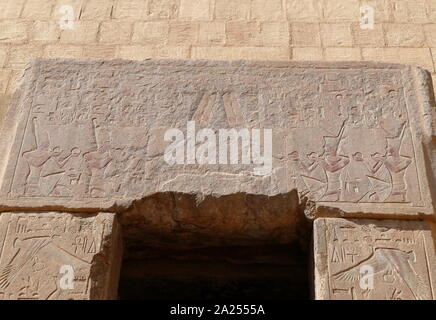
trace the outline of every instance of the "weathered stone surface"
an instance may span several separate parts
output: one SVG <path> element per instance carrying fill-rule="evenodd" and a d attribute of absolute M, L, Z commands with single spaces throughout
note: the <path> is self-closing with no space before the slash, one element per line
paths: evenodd
<path fill-rule="evenodd" d="M 273 244 L 300 243 L 303 248 L 308 248 L 310 240 L 310 223 L 300 211 L 298 204 L 298 196 L 295 191 L 270 197 L 261 195 L 249 195 L 241 193 L 217 197 L 209 196 L 200 199 L 194 195 L 183 193 L 159 193 L 151 195 L 140 201 L 136 201 L 132 207 L 119 214 L 120 221 L 123 227 L 123 239 L 126 251 L 138 252 L 132 248 L 155 246 L 153 247 L 179 249 L 209 247 L 236 246 L 257 246 L 267 244 Z"/>
<path fill-rule="evenodd" d="M 117 292 L 121 253 L 120 233 L 114 214 L 110 213 L 89 214 L 84 216 L 75 214 L 50 212 L 38 213 L 13 213 L 5 212 L 0 215 L 0 300 L 16 300 L 71 299 L 75 300 L 92 299 L 113 299 L 117 298 Z M 73 287 L 68 286 L 68 282 L 62 282 L 64 276 L 74 276 Z"/>
<path fill-rule="evenodd" d="M 422 221 L 354 219 L 320 218 L 314 221 L 314 270 L 315 298 L 336 300 L 349 299 L 361 300 L 368 299 L 395 300 L 414 299 L 427 300 L 436 299 L 436 262 L 435 251 L 429 225 Z M 373 284 L 371 289 L 370 284 L 363 277 L 368 275 L 368 265 L 373 271 Z"/>
<path fill-rule="evenodd" d="M 320 206 L 338 208 L 345 214 L 390 214 L 407 215 L 434 214 L 430 188 L 433 184 L 433 173 L 425 158 L 430 151 L 434 128 L 431 119 L 434 109 L 428 74 L 420 68 L 389 64 L 361 63 L 218 62 L 206 61 L 149 60 L 140 62 L 113 60 L 103 61 L 35 60 L 30 64 L 10 110 L 3 134 L 2 202 L 3 208 L 22 207 L 65 208 L 95 210 L 124 208 L 136 200 L 158 192 L 170 191 L 201 195 L 222 195 L 239 193 L 256 194 L 271 196 L 294 189 Z M 272 129 L 272 167 L 269 173 L 257 175 L 255 169 L 263 166 L 255 163 L 243 164 L 238 158 L 238 164 L 198 164 L 198 158 L 190 161 L 185 147 L 184 164 L 169 165 L 164 159 L 164 153 L 170 142 L 163 141 L 165 133 L 172 128 L 181 129 L 186 140 L 188 121 L 195 121 L 196 130 L 209 127 L 218 136 L 218 129 L 248 129 L 251 134 L 256 129 Z M 266 145 L 261 143 L 261 154 Z M 203 144 L 197 140 L 196 148 Z"/>

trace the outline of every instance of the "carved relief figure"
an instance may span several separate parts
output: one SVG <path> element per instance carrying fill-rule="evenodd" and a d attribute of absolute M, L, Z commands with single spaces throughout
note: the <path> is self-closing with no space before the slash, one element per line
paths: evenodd
<path fill-rule="evenodd" d="M 413 161 L 408 157 L 400 155 L 400 150 L 403 139 L 406 126 L 405 122 L 398 137 L 386 137 L 387 144 L 386 151 L 387 149 L 386 155 L 383 157 L 377 154 L 373 156 L 374 160 L 378 161 L 379 163 L 384 165 L 389 170 L 391 177 L 392 183 L 392 187 L 391 192 L 386 202 L 402 202 L 406 201 L 407 183 L 406 185 L 405 176 L 406 170 Z"/>
<path fill-rule="evenodd" d="M 350 162 L 350 158 L 338 154 L 339 145 L 344 138 L 345 122 L 344 120 L 337 136 L 324 136 L 324 151 L 322 155 L 318 155 L 316 152 L 312 152 L 307 155 L 309 161 L 307 165 L 300 159 L 297 151 L 291 152 L 291 160 L 293 164 L 293 178 L 298 182 L 294 185 L 302 187 L 301 191 L 303 196 L 307 194 L 309 198 L 327 201 L 340 201 L 343 192 L 341 179 L 342 169 L 346 167 Z M 325 177 L 314 176 L 313 172 L 320 167 L 324 172 Z M 299 171 L 299 175 L 295 172 Z"/>
<path fill-rule="evenodd" d="M 302 197 L 306 196 L 310 199 L 317 199 L 323 195 L 325 191 L 325 187 L 326 183 L 325 178 L 325 173 L 319 165 L 319 156 L 317 153 L 313 152 L 307 155 L 307 162 L 304 162 L 300 157 L 298 152 L 295 151 L 290 154 L 290 161 L 289 174 L 290 182 L 293 187 L 296 187 Z"/>
<path fill-rule="evenodd" d="M 323 167 L 326 172 L 327 178 L 327 189 L 323 197 L 323 200 L 328 200 L 332 199 L 338 201 L 340 200 L 342 189 L 340 178 L 341 176 L 341 171 L 344 167 L 348 165 L 350 161 L 348 157 L 342 156 L 337 154 L 340 142 L 344 138 L 343 135 L 345 127 L 345 121 L 341 128 L 339 134 L 335 137 L 324 136 L 324 154 L 322 158 L 319 158 L 319 164 Z"/>
<path fill-rule="evenodd" d="M 50 141 L 49 136 L 47 132 L 39 132 L 38 127 L 38 122 L 36 117 L 32 119 L 36 143 L 36 149 L 29 151 L 23 152 L 23 158 L 26 160 L 29 167 L 29 172 L 27 176 L 26 183 L 25 192 L 26 194 L 39 196 L 44 194 L 44 188 L 42 188 L 41 181 L 43 176 L 47 176 L 51 174 L 51 172 L 43 172 L 44 167 L 51 158 L 60 155 L 60 149 L 56 148 L 54 149 L 50 148 Z"/>
<path fill-rule="evenodd" d="M 90 188 L 89 192 L 91 197 L 103 197 L 106 192 L 104 188 L 104 172 L 106 167 L 112 160 L 109 153 L 110 147 L 110 141 L 105 141 L 100 145 L 99 139 L 96 138 L 97 144 L 97 150 L 88 152 L 84 154 L 84 158 L 89 169 L 91 173 L 90 182 Z M 97 126 L 96 119 L 93 119 L 93 125 L 95 136 L 97 137 L 96 130 Z"/>
<path fill-rule="evenodd" d="M 306 170 L 306 166 L 304 164 L 300 159 L 299 154 L 296 150 L 290 154 L 290 159 L 291 163 L 289 167 L 288 176 L 289 177 L 291 186 L 295 187 L 300 193 L 302 197 L 306 196 L 310 191 L 306 184 L 305 183 L 301 174 L 299 173 L 305 170 Z"/>

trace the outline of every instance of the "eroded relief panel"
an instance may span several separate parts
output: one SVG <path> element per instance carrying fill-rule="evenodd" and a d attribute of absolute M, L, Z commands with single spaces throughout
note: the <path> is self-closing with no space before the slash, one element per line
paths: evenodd
<path fill-rule="evenodd" d="M 118 260 L 121 254 L 119 250 L 118 237 L 113 214 L 100 214 L 83 216 L 72 214 L 50 212 L 52 213 L 1 213 L 0 218 L 0 300 L 61 300 L 113 299 L 117 296 L 116 292 L 119 268 Z"/>
<path fill-rule="evenodd" d="M 403 210 L 432 212 L 422 148 L 416 129 L 420 124 L 415 111 L 419 109 L 411 70 L 401 66 L 351 64 L 348 68 L 336 65 L 245 63 L 162 61 L 129 62 L 113 61 L 104 63 L 42 60 L 30 67 L 16 108 L 23 111 L 11 150 L 2 188 L 3 197 L 20 200 L 43 198 L 61 202 L 88 199 L 131 199 L 158 191 L 196 192 L 226 194 L 237 192 L 258 193 L 271 195 L 297 189 L 302 197 L 328 204 L 357 204 L 356 208 L 371 204 L 383 212 L 394 213 Z M 272 129 L 272 169 L 269 174 L 258 176 L 253 174 L 254 163 L 242 164 L 241 158 L 237 164 L 208 164 L 188 163 L 170 165 L 165 162 L 163 154 L 170 142 L 164 141 L 164 133 L 171 128 L 179 128 L 187 136 L 187 121 L 195 121 L 196 129 L 211 128 L 217 135 L 219 129 Z"/>
<path fill-rule="evenodd" d="M 320 218 L 314 222 L 314 237 L 315 299 L 348 300 L 430 300 L 435 299 L 436 276 L 435 271 L 436 262 L 433 242 L 429 225 L 421 221 L 373 220 L 366 219 L 354 220 L 331 218 Z"/>

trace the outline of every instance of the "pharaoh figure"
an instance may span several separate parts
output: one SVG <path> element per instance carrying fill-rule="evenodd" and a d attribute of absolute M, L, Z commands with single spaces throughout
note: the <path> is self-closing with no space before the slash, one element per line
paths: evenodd
<path fill-rule="evenodd" d="M 404 123 L 401 130 L 400 134 L 396 137 L 387 137 L 386 155 L 383 157 L 379 155 L 373 155 L 373 159 L 384 165 L 388 170 L 390 174 L 391 178 L 392 184 L 391 192 L 389 196 L 386 200 L 386 202 L 405 202 L 406 200 L 407 185 L 405 180 L 405 176 L 406 170 L 413 161 L 408 157 L 400 155 L 400 151 L 405 132 L 406 127 L 406 123 Z"/>
<path fill-rule="evenodd" d="M 288 175 L 289 181 L 291 188 L 296 188 L 302 197 L 306 196 L 310 191 L 304 181 L 302 177 L 301 172 L 306 172 L 306 168 L 305 164 L 301 160 L 298 151 L 293 151 L 290 155 L 290 162 L 287 168 Z"/>
<path fill-rule="evenodd" d="M 338 151 L 340 142 L 342 141 L 345 128 L 345 120 L 342 126 L 338 135 L 334 137 L 330 136 L 324 136 L 324 152 L 323 156 L 318 159 L 319 163 L 326 172 L 327 180 L 327 189 L 324 194 L 322 200 L 327 201 L 339 201 L 341 196 L 342 188 L 340 178 L 342 169 L 349 164 L 350 161 L 348 157 L 338 155 Z"/>
<path fill-rule="evenodd" d="M 106 135 L 101 135 L 97 134 L 97 128 L 99 128 L 96 122 L 96 119 L 93 119 L 92 121 L 96 143 L 97 143 L 97 150 L 88 152 L 84 154 L 84 158 L 87 165 L 90 171 L 91 175 L 89 185 L 90 190 L 89 190 L 91 197 L 102 197 L 106 195 L 105 188 L 104 177 L 104 173 L 107 166 L 112 160 L 109 152 L 110 150 L 110 141 Z"/>
<path fill-rule="evenodd" d="M 32 121 L 36 143 L 36 149 L 29 151 L 23 153 L 23 157 L 29 165 L 29 173 L 27 176 L 26 183 L 25 194 L 30 195 L 41 195 L 42 193 L 40 182 L 42 175 L 41 175 L 43 168 L 44 164 L 54 155 L 54 151 L 50 150 L 50 143 L 49 136 L 47 132 L 39 132 L 37 119 L 35 116 Z"/>
<path fill-rule="evenodd" d="M 126 176 L 129 172 L 127 170 L 130 156 L 129 151 L 127 146 L 122 148 L 115 148 L 111 150 L 111 155 L 113 159 L 108 165 L 105 173 L 105 177 L 109 180 L 112 189 L 112 193 L 118 195 L 124 195 L 125 189 Z"/>

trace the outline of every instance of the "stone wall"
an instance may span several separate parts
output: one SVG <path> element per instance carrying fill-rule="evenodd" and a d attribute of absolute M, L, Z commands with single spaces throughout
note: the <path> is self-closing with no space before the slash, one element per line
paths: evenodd
<path fill-rule="evenodd" d="M 121 58 L 130 59 L 163 58 L 219 59 L 304 60 L 371 60 L 403 63 L 420 65 L 430 71 L 435 80 L 436 46 L 436 2 L 431 0 L 228 0 L 0 0 L 0 116 L 4 115 L 6 102 L 27 62 L 31 57 L 64 58 Z M 367 4 L 375 8 L 375 25 L 373 30 L 362 30 L 359 25 L 360 7 Z M 63 6 L 71 6 L 74 19 L 74 29 L 61 29 L 60 21 L 68 13 Z"/>
<path fill-rule="evenodd" d="M 48 58 L 118 58 L 138 60 L 149 58 L 168 58 L 230 60 L 240 59 L 296 61 L 308 60 L 340 61 L 353 60 L 395 62 L 418 65 L 430 71 L 434 82 L 436 78 L 436 0 L 192 0 L 0 0 L 0 119 L 4 118 L 9 99 L 29 59 L 41 57 Z M 362 29 L 360 25 L 360 7 L 370 4 L 375 10 L 375 24 L 373 29 Z M 38 246 L 37 252 L 55 243 L 50 241 L 23 243 L 23 248 Z M 10 223 L 17 223 L 17 233 L 22 230 L 18 217 Z M 92 261 L 94 252 L 86 251 Z M 64 21 L 69 14 L 73 21 Z M 89 295 L 84 290 L 78 294 Z M 83 250 L 90 250 L 82 244 Z M 2 282 L 2 287 L 10 284 Z M 397 249 L 392 245 L 389 250 Z M 433 222 L 433 234 L 436 227 Z"/>
<path fill-rule="evenodd" d="M 420 68 L 399 64 L 356 62 L 219 61 L 151 59 L 142 61 L 118 60 L 35 59 L 29 63 L 11 104 L 0 133 L 0 240 L 0 299 L 41 298 L 62 298 L 91 299 L 116 297 L 122 243 L 117 230 L 121 229 L 124 249 L 121 298 L 142 296 L 137 290 L 150 293 L 170 273 L 171 260 L 160 261 L 156 253 L 183 251 L 179 258 L 207 248 L 296 246 L 304 254 L 309 246 L 310 223 L 302 214 L 313 221 L 314 286 L 316 299 L 434 299 L 436 257 L 429 222 L 434 222 L 435 176 L 435 107 L 429 73 Z M 74 271 L 77 291 L 69 292 L 56 271 L 65 266 Z M 246 283 L 295 280 L 265 278 L 255 272 Z M 371 282 L 361 284 L 363 268 L 372 274 Z M 20 292 L 27 278 L 31 280 L 33 292 Z M 193 273 L 182 274 L 178 281 L 188 284 Z M 148 265 L 140 258 L 154 256 L 158 260 Z M 159 271 L 149 283 L 149 268 Z M 310 268 L 301 264 L 295 267 L 303 274 Z M 25 278 L 16 288 L 12 281 L 20 276 Z M 294 254 L 290 254 L 287 264 L 298 260 Z M 234 270 L 226 281 L 241 274 Z M 226 142 L 229 130 L 236 136 Z M 138 275 L 139 264 L 147 273 Z M 257 154 L 263 143 L 263 157 Z M 305 284 L 294 281 L 299 289 Z M 282 287 L 292 297 L 294 293 Z"/>

